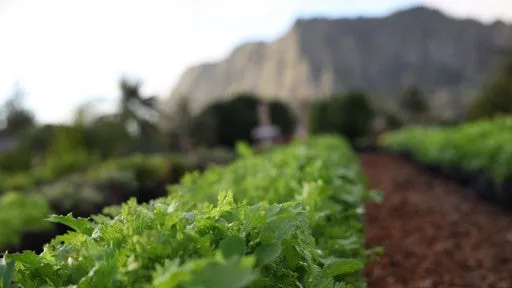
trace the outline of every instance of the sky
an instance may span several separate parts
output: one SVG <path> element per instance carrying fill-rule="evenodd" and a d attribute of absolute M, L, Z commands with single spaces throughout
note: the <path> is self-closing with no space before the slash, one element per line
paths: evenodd
<path fill-rule="evenodd" d="M 167 0 L 0 0 L 0 103 L 11 95 L 16 84 L 24 91 L 26 105 L 33 111 L 40 122 L 60 122 L 69 120 L 77 106 L 93 99 L 105 99 L 96 105 L 96 109 L 103 112 L 112 111 L 119 96 L 118 81 L 123 75 L 138 77 L 142 81 L 144 94 L 159 95 L 162 99 L 168 96 L 183 71 L 189 66 L 207 61 L 217 61 L 227 56 L 232 49 L 243 42 L 255 40 L 273 40 L 286 32 L 298 17 L 326 16 L 332 17 L 379 16 L 388 14 L 398 9 L 422 4 L 438 8 L 455 16 L 476 18 L 487 22 L 499 19 L 512 22 L 512 0 L 506 0 L 381 0 Z"/>

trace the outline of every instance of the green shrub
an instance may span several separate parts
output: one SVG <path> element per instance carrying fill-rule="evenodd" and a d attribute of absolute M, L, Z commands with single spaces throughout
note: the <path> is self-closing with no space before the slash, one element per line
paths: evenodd
<path fill-rule="evenodd" d="M 471 106 L 468 117 L 470 120 L 474 120 L 490 118 L 502 114 L 512 114 L 512 56 L 510 56 L 498 70 L 486 87 L 485 87 L 481 96 L 477 98 L 475 102 Z"/>
<path fill-rule="evenodd" d="M 354 91 L 346 94 L 334 95 L 327 99 L 312 104 L 310 114 L 310 128 L 313 134 L 324 133 L 338 133 L 342 135 L 352 142 L 358 139 L 369 135 L 371 131 L 371 127 L 373 116 L 373 112 L 365 96 L 362 92 Z"/>
<path fill-rule="evenodd" d="M 276 101 L 270 101 L 269 104 L 269 110 L 271 122 L 280 128 L 282 134 L 292 134 L 295 132 L 296 124 L 296 117 L 288 106 L 282 102 Z"/>
<path fill-rule="evenodd" d="M 234 148 L 237 141 L 243 141 L 249 143 L 253 143 L 251 132 L 255 127 L 259 125 L 258 114 L 258 107 L 261 101 L 259 100 L 257 95 L 243 93 L 239 95 L 236 95 L 228 101 L 214 103 L 208 107 L 200 114 L 192 119 L 190 136 L 193 138 L 196 145 L 209 147 L 222 146 L 230 148 Z M 288 134 L 293 133 L 295 128 L 296 123 L 295 118 L 290 108 L 284 103 L 277 101 L 272 101 L 268 103 L 269 105 L 269 112 L 272 124 L 278 126 L 283 133 Z"/>
<path fill-rule="evenodd" d="M 413 85 L 408 85 L 402 92 L 398 100 L 399 107 L 408 114 L 412 118 L 418 118 L 420 117 L 429 110 L 429 105 L 422 91 L 417 86 Z"/>

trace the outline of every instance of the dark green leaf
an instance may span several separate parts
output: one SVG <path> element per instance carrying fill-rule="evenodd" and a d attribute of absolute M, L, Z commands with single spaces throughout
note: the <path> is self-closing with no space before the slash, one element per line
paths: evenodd
<path fill-rule="evenodd" d="M 239 236 L 235 235 L 234 236 L 230 236 L 226 238 L 220 243 L 219 247 L 223 254 L 226 258 L 230 258 L 233 256 L 241 256 L 245 254 L 245 239 Z"/>
<path fill-rule="evenodd" d="M 339 259 L 332 261 L 329 263 L 324 267 L 324 271 L 330 276 L 334 276 L 342 274 L 346 274 L 356 272 L 361 270 L 364 269 L 364 264 L 361 262 L 355 259 Z"/>
<path fill-rule="evenodd" d="M 258 266 L 261 266 L 271 262 L 279 256 L 281 252 L 281 244 L 276 242 L 277 243 L 263 244 L 257 247 L 254 253 L 256 257 Z"/>

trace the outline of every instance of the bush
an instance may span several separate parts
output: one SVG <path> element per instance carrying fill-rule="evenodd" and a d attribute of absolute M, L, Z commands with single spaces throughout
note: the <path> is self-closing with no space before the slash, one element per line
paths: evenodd
<path fill-rule="evenodd" d="M 414 85 L 410 85 L 404 89 L 399 98 L 398 102 L 401 109 L 406 112 L 411 116 L 423 116 L 424 113 L 428 111 L 429 108 L 428 103 L 422 91 L 418 87 Z"/>
<path fill-rule="evenodd" d="M 285 104 L 281 102 L 277 101 L 270 101 L 269 104 L 270 115 L 271 121 L 274 125 L 278 126 L 283 134 L 292 134 L 295 132 L 296 124 L 296 120 L 295 116 L 289 107 Z"/>
<path fill-rule="evenodd" d="M 508 114 L 512 113 L 512 56 L 509 56 L 507 60 L 502 63 L 504 63 L 497 71 L 484 90 L 481 96 L 477 98 L 471 107 L 467 117 L 471 120 L 475 120 L 484 118 L 491 118 L 500 114 Z"/>
<path fill-rule="evenodd" d="M 502 114 L 512 114 L 512 76 L 509 80 L 504 77 L 499 77 L 490 84 L 481 96 L 477 98 L 475 102 L 472 105 L 468 114 L 468 120 L 476 120 L 490 118 Z"/>
<path fill-rule="evenodd" d="M 0 170 L 4 173 L 15 173 L 25 171 L 32 167 L 32 160 L 33 156 L 30 152 L 20 148 L 16 148 L 16 149 L 0 154 Z"/>
<path fill-rule="evenodd" d="M 311 132 L 315 134 L 322 133 L 338 133 L 342 135 L 352 142 L 358 139 L 369 135 L 371 131 L 371 127 L 373 116 L 373 112 L 368 103 L 364 93 L 356 91 L 345 94 L 335 95 L 325 100 L 316 102 L 311 106 L 310 119 L 310 124 Z"/>
<path fill-rule="evenodd" d="M 217 120 L 217 129 L 219 144 L 226 147 L 234 148 L 237 141 L 253 142 L 251 135 L 251 130 L 255 128 L 258 124 L 257 108 L 259 102 L 255 96 L 242 94 L 227 102 L 222 105 L 217 106 L 216 114 Z"/>
<path fill-rule="evenodd" d="M 218 146 L 223 146 L 233 149 L 238 141 L 246 142 L 250 144 L 254 142 L 251 135 L 251 131 L 258 125 L 258 106 L 260 102 L 256 95 L 248 94 L 241 94 L 228 101 L 215 103 L 206 108 L 201 114 L 195 117 L 192 121 L 190 134 L 196 145 L 209 147 Z M 294 116 L 290 109 L 284 103 L 277 101 L 273 101 L 269 103 L 270 109 L 270 117 L 273 124 L 278 126 L 283 133 L 293 133 L 296 125 Z"/>

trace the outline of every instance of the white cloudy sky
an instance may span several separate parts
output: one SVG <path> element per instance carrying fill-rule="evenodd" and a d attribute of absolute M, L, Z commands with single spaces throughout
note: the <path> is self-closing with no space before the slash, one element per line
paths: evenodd
<path fill-rule="evenodd" d="M 39 120 L 45 122 L 64 121 L 70 116 L 74 107 L 88 99 L 102 97 L 109 99 L 104 107 L 111 107 L 118 95 L 117 79 L 126 72 L 143 79 L 145 93 L 168 94 L 180 75 L 187 66 L 204 61 L 216 60 L 223 57 L 238 44 L 248 40 L 273 39 L 285 32 L 296 17 L 318 15 L 336 16 L 383 15 L 396 9 L 422 3 L 414 0 L 185 0 L 0 0 L 0 102 L 9 96 L 17 80 L 26 92 L 27 105 L 35 111 Z M 438 7 L 451 14 L 466 17 L 477 17 L 485 21 L 499 19 L 512 20 L 512 0 L 426 0 L 423 4 Z"/>

